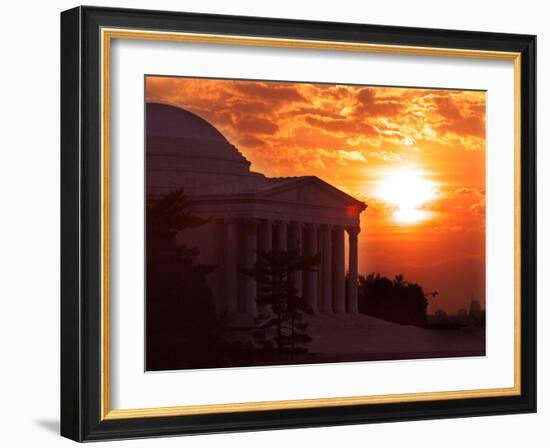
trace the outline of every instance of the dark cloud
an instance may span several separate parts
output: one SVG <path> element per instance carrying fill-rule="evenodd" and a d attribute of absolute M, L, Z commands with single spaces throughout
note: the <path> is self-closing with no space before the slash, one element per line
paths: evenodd
<path fill-rule="evenodd" d="M 278 125 L 271 121 L 263 118 L 258 118 L 251 116 L 246 115 L 240 117 L 236 120 L 237 122 L 237 127 L 239 131 L 248 133 L 273 134 L 279 129 Z"/>
<path fill-rule="evenodd" d="M 244 135 L 238 139 L 238 144 L 247 147 L 257 147 L 262 146 L 266 143 L 261 139 L 253 135 Z"/>
<path fill-rule="evenodd" d="M 451 121 L 458 120 L 462 119 L 462 115 L 460 110 L 456 103 L 452 99 L 448 97 L 437 97 L 432 99 L 435 104 L 438 114 L 444 118 Z"/>
<path fill-rule="evenodd" d="M 295 86 L 287 84 L 276 83 L 244 82 L 236 82 L 233 86 L 234 90 L 239 93 L 252 96 L 259 100 L 269 103 L 273 103 L 306 102 L 306 98 L 301 94 Z"/>
<path fill-rule="evenodd" d="M 393 115 L 401 111 L 404 107 L 402 100 L 390 97 L 388 98 L 378 98 L 373 88 L 364 88 L 360 90 L 356 97 L 357 103 L 355 110 L 355 114 L 360 115 L 372 116 Z"/>
<path fill-rule="evenodd" d="M 255 114 L 268 114 L 272 112 L 272 108 L 264 102 L 247 98 L 240 98 L 236 99 L 234 98 L 227 101 L 227 107 L 233 111 L 238 113 Z"/>
<path fill-rule="evenodd" d="M 457 119 L 449 123 L 443 124 L 438 128 L 444 132 L 450 132 L 456 134 L 460 136 L 471 136 L 480 138 L 484 138 L 486 131 L 485 120 L 480 117 L 476 117 L 472 116 L 472 117 Z"/>
<path fill-rule="evenodd" d="M 307 116 L 305 120 L 308 124 L 333 133 L 345 133 L 358 134 L 366 136 L 375 136 L 377 133 L 374 127 L 366 123 L 351 119 L 321 119 L 311 116 Z"/>
<path fill-rule="evenodd" d="M 323 148 L 327 150 L 340 150 L 345 144 L 341 137 L 323 131 L 317 128 L 301 126 L 297 128 L 294 128 L 291 135 L 287 137 L 280 137 L 279 140 L 280 144 L 288 148 Z"/>
<path fill-rule="evenodd" d="M 462 136 L 485 137 L 485 110 L 484 106 L 481 108 L 478 103 L 468 107 L 468 105 L 460 107 L 455 100 L 450 97 L 439 97 L 433 99 L 437 107 L 436 111 L 445 121 L 437 127 L 440 131 L 453 133 Z"/>

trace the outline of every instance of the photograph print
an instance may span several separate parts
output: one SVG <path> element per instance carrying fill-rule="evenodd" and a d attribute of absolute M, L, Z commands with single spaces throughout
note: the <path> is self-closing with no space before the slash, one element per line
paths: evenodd
<path fill-rule="evenodd" d="M 146 371 L 485 356 L 485 202 L 486 92 L 472 90 L 157 76 L 145 76 L 146 204 Z"/>

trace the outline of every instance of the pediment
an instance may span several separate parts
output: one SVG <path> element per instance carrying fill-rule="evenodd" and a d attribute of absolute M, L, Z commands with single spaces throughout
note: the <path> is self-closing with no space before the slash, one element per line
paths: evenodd
<path fill-rule="evenodd" d="M 267 199 L 292 203 L 315 205 L 340 208 L 345 208 L 351 206 L 364 210 L 367 206 L 364 203 L 316 177 L 307 177 L 285 183 L 273 187 L 260 192 L 257 196 Z"/>

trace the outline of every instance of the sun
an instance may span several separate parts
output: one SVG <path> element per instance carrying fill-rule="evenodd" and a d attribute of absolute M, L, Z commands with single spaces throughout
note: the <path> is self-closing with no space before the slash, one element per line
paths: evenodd
<path fill-rule="evenodd" d="M 396 221 L 405 224 L 414 224 L 428 219 L 433 213 L 422 209 L 422 206 L 436 199 L 438 194 L 437 183 L 429 179 L 427 173 L 421 171 L 415 168 L 399 168 L 390 171 L 378 182 L 378 186 L 375 192 L 377 197 L 389 204 L 394 206 L 395 210 L 393 216 Z"/>

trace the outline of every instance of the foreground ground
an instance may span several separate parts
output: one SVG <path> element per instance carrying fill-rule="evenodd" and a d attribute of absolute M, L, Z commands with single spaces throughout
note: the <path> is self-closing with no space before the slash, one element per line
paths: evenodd
<path fill-rule="evenodd" d="M 420 327 L 399 325 L 364 315 L 350 316 L 329 315 L 311 316 L 309 332 L 313 337 L 313 341 L 309 345 L 310 352 L 318 358 L 317 362 L 371 360 L 409 359 L 462 356 L 485 356 L 485 328 L 478 328 L 466 327 L 462 329 L 442 330 L 425 329 Z"/>
<path fill-rule="evenodd" d="M 457 329 L 429 329 L 392 323 L 365 315 L 318 315 L 306 317 L 309 325 L 306 331 L 313 340 L 307 345 L 308 353 L 282 353 L 276 350 L 265 350 L 256 344 L 253 337 L 254 325 L 248 318 L 239 322 L 234 320 L 231 326 L 223 333 L 221 345 L 190 344 L 184 339 L 171 338 L 150 347 L 147 370 L 169 370 L 277 365 L 346 362 L 483 356 L 485 355 L 485 329 L 481 327 L 465 327 Z"/>

